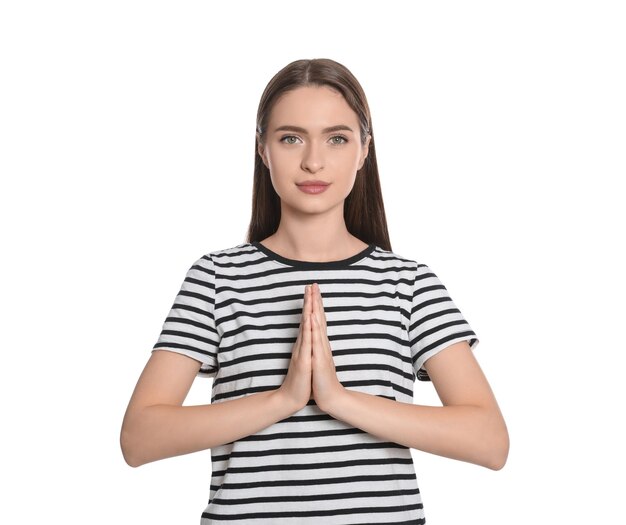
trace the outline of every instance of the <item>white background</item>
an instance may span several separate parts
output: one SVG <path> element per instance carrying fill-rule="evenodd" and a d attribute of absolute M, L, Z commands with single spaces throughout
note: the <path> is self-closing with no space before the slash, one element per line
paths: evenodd
<path fill-rule="evenodd" d="M 429 525 L 618 523 L 623 516 L 623 384 L 625 307 L 624 192 L 618 185 L 626 174 L 626 39 L 623 3 L 602 1 L 450 2 L 141 2 L 2 2 L 0 11 L 0 149 L 2 236 L 2 439 L 3 517 L 15 513 L 9 523 L 78 523 L 197 524 L 209 497 L 210 450 L 130 468 L 121 456 L 119 433 L 126 405 L 189 265 L 202 254 L 243 243 L 250 216 L 256 110 L 264 86 L 286 63 L 303 58 L 331 58 L 345 64 L 363 84 L 370 106 L 392 250 L 432 266 L 480 338 L 476 354 L 496 394 L 510 431 L 511 447 L 507 464 L 501 472 L 413 450 Z M 211 380 L 197 379 L 185 404 L 209 403 Z M 437 404 L 432 383 L 416 383 L 415 402 Z"/>

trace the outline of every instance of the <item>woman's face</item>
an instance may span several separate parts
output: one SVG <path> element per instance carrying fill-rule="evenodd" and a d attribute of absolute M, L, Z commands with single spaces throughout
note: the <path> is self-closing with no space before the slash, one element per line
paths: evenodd
<path fill-rule="evenodd" d="M 365 145 L 361 147 L 359 122 L 356 114 L 347 103 L 341 94 L 326 86 L 302 87 L 286 93 L 275 103 L 269 118 L 264 145 L 259 145 L 259 153 L 269 170 L 273 186 L 282 201 L 283 212 L 286 205 L 290 210 L 319 213 L 342 204 L 353 188 L 357 170 L 362 167 L 368 152 L 370 136 L 368 136 Z M 321 180 L 329 184 L 325 191 L 315 194 L 305 193 L 297 186 L 305 181 Z M 341 129 L 327 130 L 340 125 Z"/>

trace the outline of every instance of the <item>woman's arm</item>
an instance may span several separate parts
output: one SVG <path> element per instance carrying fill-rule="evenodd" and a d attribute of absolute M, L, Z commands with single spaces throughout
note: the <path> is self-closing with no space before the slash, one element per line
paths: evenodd
<path fill-rule="evenodd" d="M 136 386 L 124 417 L 120 438 L 122 453 L 127 464 L 134 467 L 165 458 L 195 452 L 231 442 L 252 434 L 289 416 L 296 411 L 282 396 L 279 390 L 265 391 L 236 399 L 213 404 L 190 406 L 181 406 L 200 367 L 200 362 L 178 353 L 158 350 L 152 354 Z"/>
<path fill-rule="evenodd" d="M 439 407 L 425 406 L 401 402 L 353 390 L 343 389 L 341 394 L 333 399 L 332 406 L 320 408 L 331 415 L 380 438 L 427 452 L 499 470 L 505 465 L 509 449 L 509 438 L 506 425 L 493 393 L 466 340 L 451 345 L 428 359 L 424 365 L 444 406 Z"/>

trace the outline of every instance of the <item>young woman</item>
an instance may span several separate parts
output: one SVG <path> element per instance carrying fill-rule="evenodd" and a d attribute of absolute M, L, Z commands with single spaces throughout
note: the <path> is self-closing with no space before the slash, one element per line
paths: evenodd
<path fill-rule="evenodd" d="M 247 243 L 206 253 L 191 265 L 132 396 L 122 425 L 121 446 L 126 462 L 132 466 L 211 448 L 212 470 L 209 500 L 201 518 L 201 524 L 426 523 L 410 447 L 497 470 L 505 464 L 509 446 L 507 428 L 491 389 L 474 356 L 478 338 L 435 273 L 426 265 L 391 251 L 377 167 L 372 122 L 363 89 L 347 68 L 330 59 L 296 60 L 277 73 L 265 89 L 258 109 L 252 213 Z M 182 406 L 195 376 L 213 378 L 211 405 Z M 443 406 L 423 406 L 412 403 L 414 379 L 432 380 Z"/>

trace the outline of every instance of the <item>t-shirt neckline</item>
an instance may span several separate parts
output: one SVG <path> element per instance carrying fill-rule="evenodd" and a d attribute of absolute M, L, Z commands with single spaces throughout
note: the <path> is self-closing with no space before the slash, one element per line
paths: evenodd
<path fill-rule="evenodd" d="M 305 261 L 287 258 L 271 250 L 258 241 L 254 241 L 249 244 L 251 244 L 271 259 L 296 268 L 319 269 L 325 268 L 330 269 L 347 267 L 369 255 L 376 247 L 375 243 L 371 243 L 365 248 L 356 254 L 341 260 L 318 262 L 320 261 Z"/>

